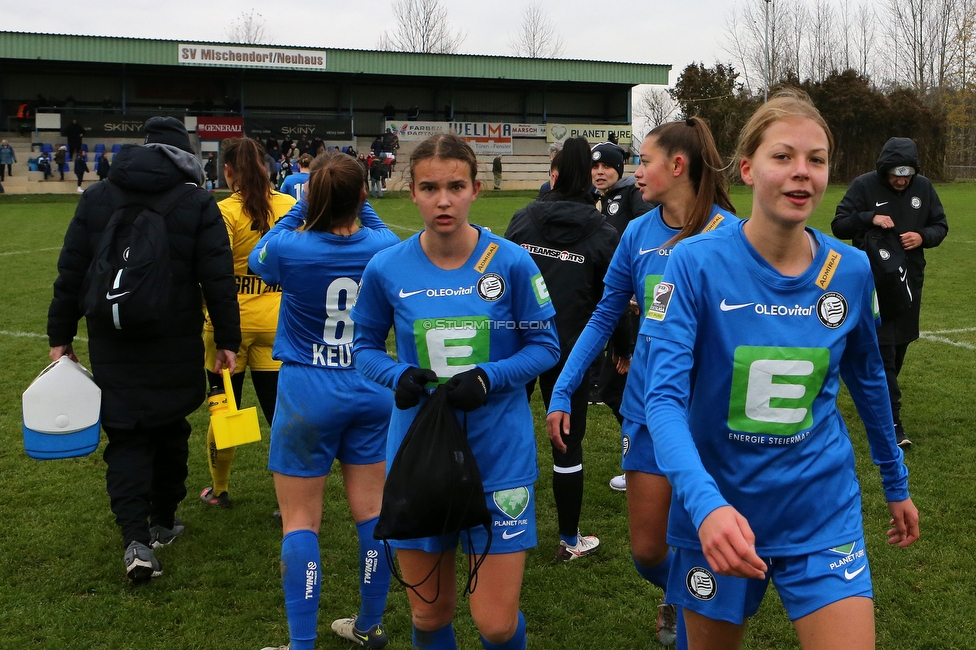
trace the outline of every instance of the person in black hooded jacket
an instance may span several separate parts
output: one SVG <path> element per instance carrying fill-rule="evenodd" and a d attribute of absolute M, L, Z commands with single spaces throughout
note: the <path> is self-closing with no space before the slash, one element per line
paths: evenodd
<path fill-rule="evenodd" d="M 911 309 L 891 318 L 883 318 L 877 333 L 888 385 L 898 444 L 904 448 L 911 446 L 900 417 L 902 402 L 898 379 L 909 343 L 919 338 L 919 323 L 925 260 L 923 249 L 937 247 L 947 237 L 948 227 L 943 206 L 930 180 L 919 174 L 919 159 L 916 144 L 909 138 L 892 137 L 886 142 L 878 158 L 876 171 L 863 174 L 854 180 L 837 208 L 830 228 L 837 238 L 851 239 L 856 247 L 864 249 L 865 233 L 874 228 L 895 229 L 906 254 L 908 277 L 913 296 Z"/>
<path fill-rule="evenodd" d="M 594 206 L 590 195 L 589 146 L 584 138 L 568 139 L 559 155 L 559 174 L 553 190 L 514 215 L 506 232 L 506 238 L 520 245 L 530 253 L 543 275 L 556 313 L 555 320 L 561 348 L 561 360 L 556 366 L 539 377 L 539 385 L 547 409 L 555 382 L 565 361 L 603 294 L 603 279 L 619 240 L 619 235 Z M 572 395 L 573 407 L 569 434 L 552 443 L 554 468 L 552 481 L 558 519 L 560 540 L 556 556 L 565 562 L 593 553 L 600 544 L 598 537 L 580 535 L 579 528 L 583 491 L 582 441 L 585 434 L 588 387 L 584 386 Z M 531 395 L 535 382 L 527 387 Z"/>
<path fill-rule="evenodd" d="M 173 118 L 155 117 L 146 122 L 146 146 L 125 145 L 115 157 L 107 181 L 93 185 L 82 196 L 64 238 L 47 322 L 52 360 L 66 355 L 75 360 L 72 344 L 82 312 L 83 285 L 97 247 L 111 215 L 127 201 L 150 207 L 159 206 L 161 199 L 183 183 L 192 186 L 165 216 L 172 276 L 168 310 L 162 320 L 129 333 L 116 330 L 112 323 L 88 317 L 89 352 L 94 379 L 102 391 L 101 422 L 109 441 L 105 451 L 107 492 L 126 547 L 124 559 L 129 578 L 140 583 L 163 573 L 151 547 L 170 543 L 185 528 L 174 513 L 186 494 L 189 424 L 185 418 L 205 400 L 207 380 L 203 371 L 203 298 L 213 321 L 218 352 L 215 373 L 225 367 L 233 372 L 241 339 L 232 254 L 222 216 L 212 196 L 200 186 L 204 174 L 182 122 Z"/>

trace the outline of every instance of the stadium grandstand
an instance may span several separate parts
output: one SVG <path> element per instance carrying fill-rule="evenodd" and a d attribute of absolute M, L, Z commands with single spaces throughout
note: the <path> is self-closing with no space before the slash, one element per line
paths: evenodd
<path fill-rule="evenodd" d="M 218 149 L 220 138 L 243 134 L 262 140 L 321 140 L 325 146 L 367 152 L 377 137 L 396 135 L 402 160 L 424 136 L 454 129 L 476 148 L 485 181 L 491 180 L 491 160 L 504 156 L 504 189 L 536 188 L 547 179 L 549 144 L 580 134 L 592 142 L 615 138 L 625 149 L 631 144 L 632 90 L 638 84 L 667 84 L 671 65 L 559 59 L 531 59 L 500 56 L 431 54 L 339 49 L 10 32 L 0 32 L 0 130 L 16 151 L 15 174 L 4 182 L 9 193 L 74 191 L 73 175 L 63 182 L 40 182 L 44 174 L 28 170 L 42 150 L 58 151 L 73 120 L 82 126 L 93 182 L 95 151 L 110 153 L 125 142 L 141 142 L 139 128 L 150 115 L 170 115 L 184 120 L 202 155 Z"/>

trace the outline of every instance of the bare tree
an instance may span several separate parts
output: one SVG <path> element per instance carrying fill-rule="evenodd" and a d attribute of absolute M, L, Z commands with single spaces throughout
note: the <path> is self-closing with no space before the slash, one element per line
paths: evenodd
<path fill-rule="evenodd" d="M 784 3 L 773 0 L 769 2 L 746 2 L 735 6 L 726 21 L 726 51 L 732 58 L 732 62 L 743 80 L 745 87 L 751 91 L 757 91 L 771 86 L 786 73 L 792 71 L 786 64 L 793 59 L 791 52 L 794 48 L 788 37 L 792 34 L 793 16 L 791 12 L 792 3 Z"/>
<path fill-rule="evenodd" d="M 548 18 L 540 3 L 535 3 L 528 6 L 522 14 L 523 21 L 520 30 L 511 35 L 509 42 L 510 49 L 515 56 L 531 58 L 556 58 L 562 53 L 564 45 L 562 39 L 556 31 L 553 22 Z"/>
<path fill-rule="evenodd" d="M 822 81 L 837 67 L 834 60 L 836 41 L 834 37 L 834 12 L 827 0 L 813 0 L 813 5 L 810 22 L 811 30 L 808 40 L 808 78 L 816 82 Z M 840 39 L 846 42 L 846 38 Z"/>
<path fill-rule="evenodd" d="M 641 93 L 634 109 L 634 115 L 640 120 L 646 122 L 647 129 L 650 130 L 673 119 L 679 111 L 679 104 L 666 89 L 652 87 Z"/>
<path fill-rule="evenodd" d="M 265 19 L 252 8 L 250 12 L 242 12 L 231 24 L 226 31 L 227 41 L 247 44 L 270 43 L 273 37 L 267 32 Z"/>
<path fill-rule="evenodd" d="M 427 53 L 456 53 L 467 36 L 461 31 L 454 32 L 450 27 L 447 20 L 447 9 L 442 6 L 438 0 L 393 0 L 392 6 L 397 25 L 391 32 L 384 32 L 378 43 L 379 50 Z"/>

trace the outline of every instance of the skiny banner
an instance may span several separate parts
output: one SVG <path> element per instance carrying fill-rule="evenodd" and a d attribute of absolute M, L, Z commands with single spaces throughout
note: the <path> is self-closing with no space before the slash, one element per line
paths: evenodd
<path fill-rule="evenodd" d="M 150 117 L 166 114 L 155 112 L 148 112 L 135 114 L 131 113 L 124 116 L 112 113 L 76 112 L 66 112 L 61 113 L 61 134 L 66 136 L 66 130 L 74 118 L 85 130 L 85 137 L 87 142 L 92 142 L 91 138 L 96 137 L 123 138 L 137 138 L 145 136 L 141 128 Z M 178 120 L 183 121 L 183 115 L 173 115 Z"/>
<path fill-rule="evenodd" d="M 303 135 L 308 140 L 318 137 L 324 141 L 349 141 L 353 140 L 352 119 L 324 119 L 320 118 L 294 119 L 287 119 L 268 117 L 245 117 L 244 122 L 244 128 L 247 136 L 263 140 L 269 137 L 274 137 L 280 140 L 287 139 L 296 140 Z"/>

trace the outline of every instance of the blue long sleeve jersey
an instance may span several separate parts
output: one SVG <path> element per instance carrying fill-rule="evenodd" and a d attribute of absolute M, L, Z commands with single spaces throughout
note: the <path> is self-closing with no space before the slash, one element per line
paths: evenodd
<path fill-rule="evenodd" d="M 559 348 L 553 309 L 544 280 L 526 250 L 479 227 L 479 240 L 469 261 L 459 269 L 444 270 L 431 263 L 421 248 L 419 234 L 377 255 L 367 267 L 352 317 L 356 324 L 354 351 L 357 368 L 369 378 L 393 390 L 402 373 L 412 366 L 433 369 L 441 383 L 458 373 L 479 367 L 487 373 L 490 384 L 487 405 L 467 414 L 468 438 L 480 468 L 486 492 L 531 484 L 538 476 L 533 423 L 524 385 L 559 361 Z M 419 407 L 393 412 L 388 440 L 388 463 L 392 460 Z M 397 361 L 386 352 L 386 339 L 391 326 L 395 329 Z"/>
<path fill-rule="evenodd" d="M 575 345 L 555 385 L 548 412 L 558 411 L 571 412 L 571 396 L 580 385 L 587 370 L 604 347 L 633 295 L 645 314 L 651 303 L 654 288 L 661 280 L 673 246 L 663 246 L 680 232 L 664 223 L 660 206 L 633 220 L 625 229 L 605 276 L 604 295 Z M 626 383 L 620 411 L 624 418 L 642 424 L 645 418 L 643 400 L 648 346 L 647 337 L 638 337 Z M 738 222 L 738 217 L 713 204 L 710 218 L 700 232 L 707 232 Z"/>
<path fill-rule="evenodd" d="M 851 439 L 835 402 L 842 376 L 867 430 L 872 459 L 879 466 L 888 502 L 909 498 L 903 452 L 896 445 L 886 382 L 876 336 L 878 314 L 872 273 L 864 253 L 808 228 L 818 247 L 810 267 L 798 277 L 785 277 L 764 260 L 746 240 L 741 221 L 736 227 L 705 234 L 676 245 L 640 333 L 652 338 L 647 363 L 646 416 L 659 464 L 674 489 L 667 542 L 678 547 L 701 548 L 697 531 L 707 514 L 728 504 L 745 516 L 756 536 L 756 551 L 762 557 L 806 554 L 855 540 L 863 535 L 860 494 Z"/>
<path fill-rule="evenodd" d="M 322 231 L 301 230 L 307 211 L 307 203 L 301 200 L 256 245 L 248 259 L 249 267 L 267 283 L 281 285 L 282 294 L 278 326 L 273 349 L 273 357 L 284 362 L 292 362 L 332 369 L 354 370 L 352 351 L 354 327 L 350 312 L 357 299 L 359 283 L 366 265 L 377 252 L 399 243 L 399 238 L 382 222 L 368 203 L 364 205 L 360 217 L 362 228 L 351 236 L 336 235 Z"/>

